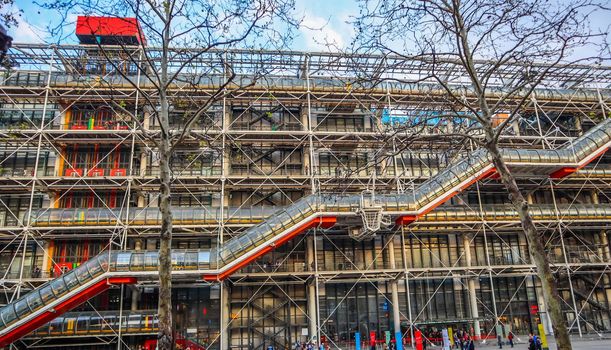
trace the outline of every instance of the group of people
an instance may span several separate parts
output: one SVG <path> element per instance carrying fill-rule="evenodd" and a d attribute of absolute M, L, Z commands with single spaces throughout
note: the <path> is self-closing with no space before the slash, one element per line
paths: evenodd
<path fill-rule="evenodd" d="M 304 342 L 296 341 L 294 345 L 294 350 L 319 350 L 316 341 L 310 340 L 306 342 Z M 327 348 L 326 346 L 325 349 Z"/>
<path fill-rule="evenodd" d="M 457 330 L 454 334 L 454 340 L 453 338 L 454 344 L 456 349 L 465 350 L 474 350 L 475 348 L 475 343 L 473 339 L 468 332 L 459 330 Z"/>
<path fill-rule="evenodd" d="M 530 333 L 529 336 L 529 341 L 528 350 L 542 350 L 542 342 L 540 337 L 539 336 L 532 333 Z"/>

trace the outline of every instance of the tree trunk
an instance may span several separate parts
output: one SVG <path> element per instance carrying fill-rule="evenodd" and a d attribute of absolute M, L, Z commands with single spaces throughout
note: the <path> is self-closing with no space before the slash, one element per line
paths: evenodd
<path fill-rule="evenodd" d="M 160 91 L 160 102 L 159 119 L 162 130 L 159 145 L 160 169 L 160 191 L 159 208 L 161 215 L 160 245 L 158 258 L 159 260 L 159 289 L 158 312 L 159 327 L 158 340 L 158 350 L 169 350 L 173 348 L 172 300 L 172 275 L 171 250 L 173 221 L 172 217 L 170 160 L 171 156 L 171 141 L 169 131 L 169 103 L 164 91 Z M 162 73 L 167 73 L 164 69 Z"/>
<path fill-rule="evenodd" d="M 170 184 L 171 179 L 170 174 L 169 159 L 170 161 L 169 143 L 165 139 L 160 144 L 160 202 L 159 209 L 161 213 L 162 222 L 160 236 L 159 261 L 159 292 L 158 313 L 159 321 L 158 348 L 161 350 L 168 350 L 172 348 L 173 340 L 172 331 L 173 327 L 172 322 L 172 302 L 171 298 L 172 278 L 171 250 L 172 234 L 172 216 Z"/>
<path fill-rule="evenodd" d="M 558 350 L 571 350 L 572 348 L 566 323 L 561 308 L 562 302 L 557 290 L 556 281 L 551 270 L 549 260 L 545 250 L 544 236 L 539 235 L 529 212 L 529 208 L 528 203 L 520 191 L 513 175 L 509 170 L 501 155 L 497 145 L 493 143 L 489 143 L 486 147 L 492 157 L 492 161 L 498 172 L 501 177 L 502 182 L 509 194 L 509 198 L 519 215 L 522 227 L 525 233 L 529 246 L 529 251 L 537 270 L 537 274 L 540 279 L 546 304 L 547 310 L 550 316 Z"/>

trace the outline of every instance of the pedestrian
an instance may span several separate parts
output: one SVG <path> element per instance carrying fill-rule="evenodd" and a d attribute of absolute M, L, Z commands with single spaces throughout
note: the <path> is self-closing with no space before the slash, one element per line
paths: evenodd
<path fill-rule="evenodd" d="M 509 331 L 507 338 L 508 338 L 509 343 L 512 349 L 514 347 L 514 343 L 513 342 L 514 336 L 512 332 L 513 331 Z"/>
<path fill-rule="evenodd" d="M 475 350 L 475 347 L 473 339 L 469 337 L 469 343 L 468 350 Z"/>
<path fill-rule="evenodd" d="M 534 342 L 536 350 L 542 350 L 542 345 L 540 337 L 536 335 L 534 335 Z"/>
<path fill-rule="evenodd" d="M 528 350 L 536 350 L 535 340 L 533 335 L 531 332 L 529 335 L 529 341 Z"/>

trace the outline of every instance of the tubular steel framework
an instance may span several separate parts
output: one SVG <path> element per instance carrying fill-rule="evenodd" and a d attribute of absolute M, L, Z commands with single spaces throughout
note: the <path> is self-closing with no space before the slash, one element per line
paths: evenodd
<path fill-rule="evenodd" d="M 192 49 L 174 49 L 171 71 L 188 62 L 170 89 L 172 129 L 180 130 L 193 109 L 211 97 L 226 78 L 228 66 L 237 75 L 230 94 L 207 109 L 172 158 L 174 219 L 173 298 L 177 345 L 194 349 L 242 349 L 291 348 L 295 342 L 312 340 L 342 349 L 353 346 L 355 331 L 368 340 L 371 332 L 383 343 L 387 331 L 405 346 L 411 346 L 415 329 L 420 329 L 431 342 L 438 342 L 440 328 L 464 329 L 483 341 L 512 331 L 519 336 L 536 330 L 539 322 L 548 333 L 551 328 L 525 236 L 486 154 L 456 132 L 467 129 L 473 138 L 482 137 L 449 101 L 445 92 L 428 77 L 433 68 L 467 100 L 474 98 L 458 62 L 301 52 L 208 51 L 192 61 Z M 143 99 L 156 97 L 153 82 L 139 68 L 144 48 L 104 47 L 87 46 L 16 44 L 9 53 L 13 68 L 3 70 L 0 84 L 0 305 L 0 346 L 35 347 L 63 346 L 122 349 L 153 346 L 156 329 L 159 165 L 154 139 L 160 134 L 159 125 Z M 500 137 L 503 154 L 527 196 L 537 225 L 545 237 L 570 331 L 579 334 L 611 331 L 611 253 L 607 234 L 611 220 L 611 139 L 611 67 L 570 65 L 555 67 Z M 491 78 L 491 100 L 501 100 L 507 83 L 521 78 L 525 66 L 510 63 Z M 363 213 L 380 220 L 380 231 L 363 230 Z M 146 47 L 147 64 L 155 66 L 160 52 Z M 503 99 L 503 108 L 511 112 L 519 98 Z M 495 63 L 482 61 L 476 65 L 482 72 Z M 510 115 L 500 112 L 494 122 L 500 123 Z M 382 77 L 377 84 L 362 77 Z"/>

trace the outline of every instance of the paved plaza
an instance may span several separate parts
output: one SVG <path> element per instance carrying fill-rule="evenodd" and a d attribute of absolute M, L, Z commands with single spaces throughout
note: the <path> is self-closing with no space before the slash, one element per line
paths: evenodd
<path fill-rule="evenodd" d="M 573 350 L 611 350 L 611 334 L 608 334 L 601 337 L 584 336 L 583 338 L 575 337 L 572 338 Z M 528 347 L 526 341 L 527 341 L 527 337 L 520 336 L 521 341 L 514 345 L 513 349 L 522 350 L 526 350 Z M 499 349 L 498 345 L 495 343 L 487 342 L 487 344 L 478 344 L 475 349 L 487 349 L 485 350 Z M 550 350 L 555 350 L 557 349 L 554 337 L 548 337 L 549 347 Z M 503 349 L 511 349 L 511 347 L 503 344 Z"/>

